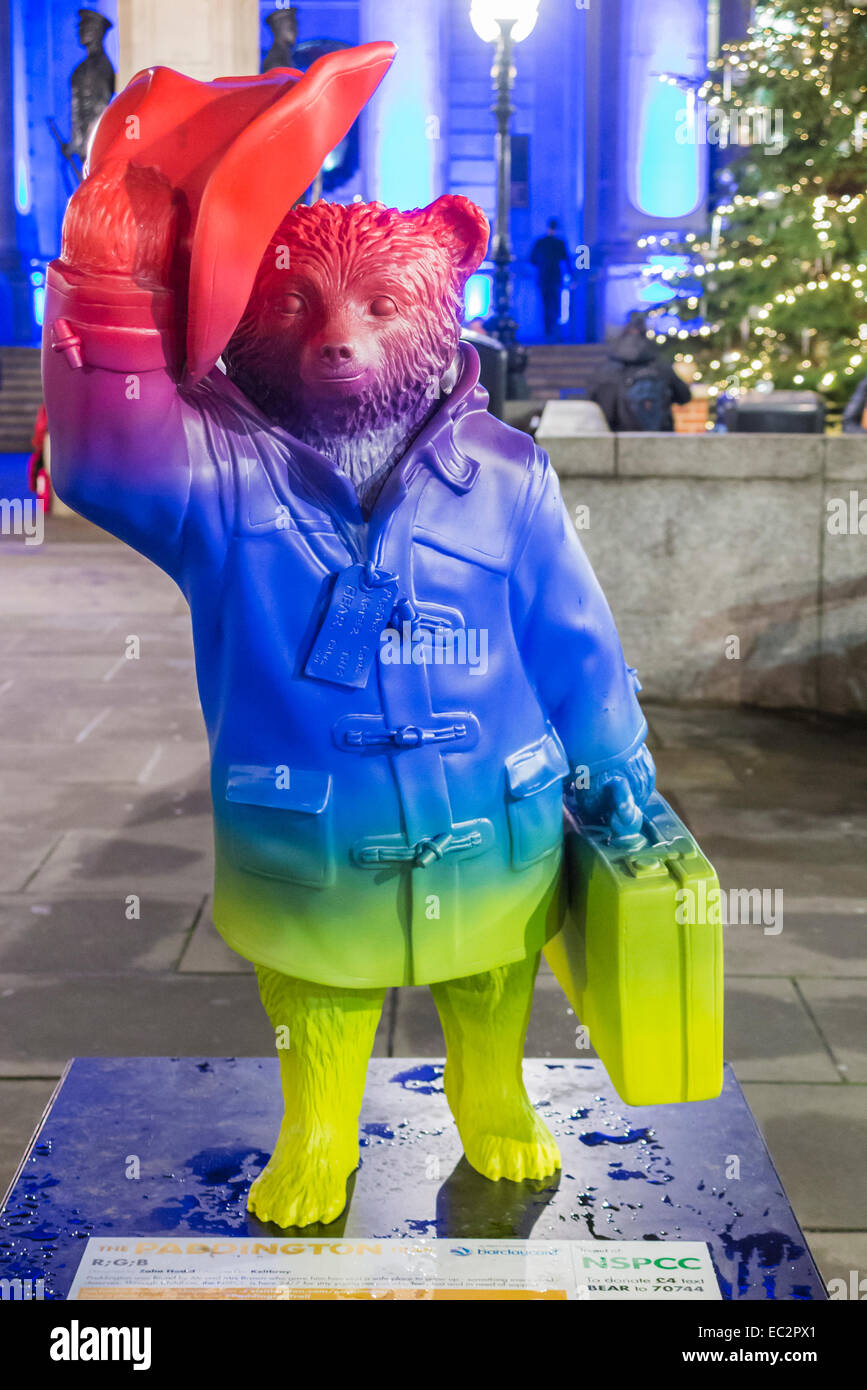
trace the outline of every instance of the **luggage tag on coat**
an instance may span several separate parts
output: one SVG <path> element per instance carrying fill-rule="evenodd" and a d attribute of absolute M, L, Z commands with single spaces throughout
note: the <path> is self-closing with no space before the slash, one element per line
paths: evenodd
<path fill-rule="evenodd" d="M 388 627 L 398 593 L 398 576 L 376 568 L 369 562 L 354 564 L 336 575 L 328 607 L 320 625 L 305 667 L 305 674 L 316 679 L 354 688 L 366 687 L 383 631 Z"/>

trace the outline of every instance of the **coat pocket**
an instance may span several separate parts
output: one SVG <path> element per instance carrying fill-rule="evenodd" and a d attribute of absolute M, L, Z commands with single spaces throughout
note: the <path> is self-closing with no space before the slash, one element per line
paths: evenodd
<path fill-rule="evenodd" d="M 569 765 L 561 743 L 555 734 L 549 733 L 535 742 L 509 756 L 506 760 L 507 811 L 511 844 L 511 864 L 516 869 L 528 867 L 560 848 L 563 840 L 563 778 L 569 773 Z"/>
<path fill-rule="evenodd" d="M 331 775 L 319 771 L 251 765 L 234 765 L 229 768 L 226 787 L 226 824 L 232 856 L 238 866 L 247 872 L 274 879 L 320 887 L 328 887 L 335 879 Z"/>

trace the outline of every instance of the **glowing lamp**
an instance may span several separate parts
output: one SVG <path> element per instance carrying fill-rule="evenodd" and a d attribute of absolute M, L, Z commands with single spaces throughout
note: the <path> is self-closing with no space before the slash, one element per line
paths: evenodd
<path fill-rule="evenodd" d="M 495 42 L 506 27 L 511 25 L 511 38 L 513 42 L 520 42 L 532 32 L 538 16 L 539 0 L 471 0 L 470 19 L 476 34 L 486 42 Z"/>

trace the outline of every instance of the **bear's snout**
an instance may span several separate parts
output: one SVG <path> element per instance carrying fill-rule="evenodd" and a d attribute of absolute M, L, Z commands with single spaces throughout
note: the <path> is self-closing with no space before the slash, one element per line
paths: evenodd
<path fill-rule="evenodd" d="M 355 338 L 335 325 L 326 325 L 321 333 L 303 348 L 300 366 L 300 375 L 305 388 L 315 394 L 344 395 L 360 391 L 370 384 L 375 365 L 374 354 L 364 350 Z"/>
<path fill-rule="evenodd" d="M 323 343 L 319 349 L 319 357 L 331 366 L 337 366 L 354 360 L 355 354 L 353 347 L 347 343 Z"/>

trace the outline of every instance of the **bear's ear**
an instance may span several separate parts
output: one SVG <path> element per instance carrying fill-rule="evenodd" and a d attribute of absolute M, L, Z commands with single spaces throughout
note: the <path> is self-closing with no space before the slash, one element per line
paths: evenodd
<path fill-rule="evenodd" d="M 454 266 L 457 280 L 465 282 L 476 270 L 486 254 L 490 231 L 488 220 L 480 208 L 464 196 L 456 195 L 443 195 L 421 211 L 422 224 L 431 230 L 437 241 L 444 245 Z"/>

